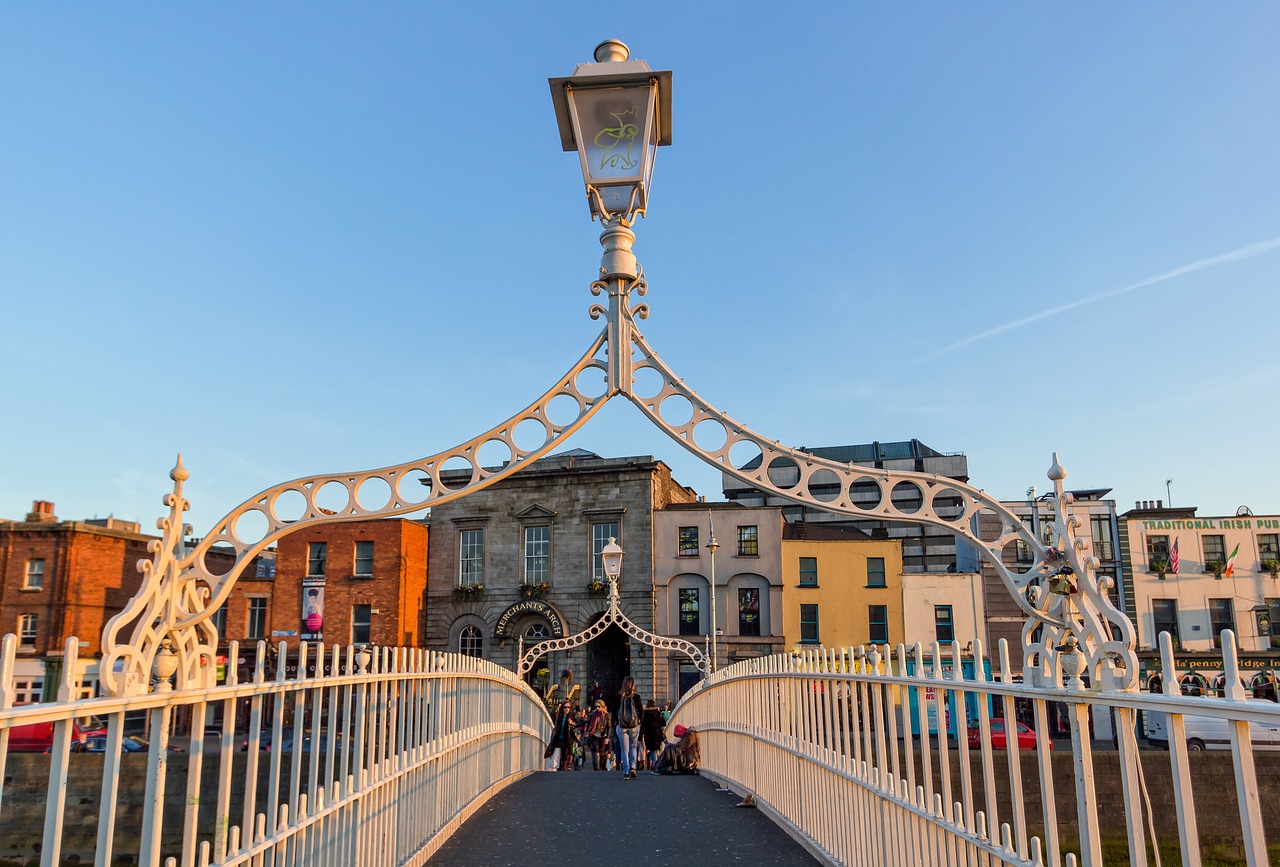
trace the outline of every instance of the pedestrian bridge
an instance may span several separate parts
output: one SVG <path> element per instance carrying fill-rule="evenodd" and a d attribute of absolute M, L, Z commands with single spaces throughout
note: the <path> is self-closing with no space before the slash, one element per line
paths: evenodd
<path fill-rule="evenodd" d="M 268 678 L 261 651 L 253 679 L 207 688 L 10 707 L 11 693 L 0 693 L 0 863 L 181 865 L 400 865 L 523 862 L 535 846 L 618 845 L 617 828 L 633 821 L 649 843 L 639 851 L 645 863 L 726 863 L 735 828 L 786 863 L 881 864 L 1147 864 L 1156 838 L 1167 863 L 1199 864 L 1202 841 L 1225 839 L 1227 855 L 1254 866 L 1268 863 L 1268 833 L 1276 839 L 1277 810 L 1262 812 L 1258 774 L 1274 787 L 1277 768 L 1254 755 L 1249 726 L 1280 726 L 1280 708 L 1272 702 L 1245 701 L 1231 634 L 1227 633 L 1223 697 L 1181 696 L 1167 636 L 1162 694 L 1087 688 L 1056 673 L 1041 685 L 1011 682 L 1005 647 L 997 649 L 994 679 L 966 662 L 959 647 L 873 647 L 779 655 L 718 670 L 684 697 L 671 720 L 700 730 L 703 776 L 622 781 L 615 772 L 539 773 L 551 722 L 541 700 L 514 673 L 479 659 L 412 650 L 278 646 L 276 676 Z M 1182 730 L 1184 713 L 1224 720 L 1230 754 L 1189 756 Z M 1138 711 L 1167 713 L 1170 750 L 1139 752 L 1134 723 Z M 74 751 L 78 719 L 93 716 L 106 726 L 106 750 L 95 755 Z M 47 723 L 48 753 L 10 752 L 9 738 Z M 1102 750 L 1087 737 L 1090 715 L 1112 715 L 1118 741 Z M 146 752 L 121 753 L 125 729 L 143 716 L 150 731 Z M 993 737 L 993 720 L 1027 718 L 1030 739 Z M 0 660 L 0 684 L 11 682 L 16 641 L 7 635 Z M 1070 741 L 1050 738 L 1050 712 L 1071 722 Z M 680 854 L 698 838 L 720 856 L 692 859 Z M 758 809 L 731 809 L 747 793 Z M 960 737 L 936 736 L 939 719 Z M 60 695 L 73 696 L 77 685 L 68 679 Z"/>

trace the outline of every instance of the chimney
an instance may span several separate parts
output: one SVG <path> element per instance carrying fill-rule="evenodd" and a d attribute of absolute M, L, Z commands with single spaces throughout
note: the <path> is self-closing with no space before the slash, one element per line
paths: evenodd
<path fill-rule="evenodd" d="M 26 518 L 26 522 L 31 523 L 57 523 L 57 518 L 54 512 L 54 503 L 48 501 L 34 500 L 32 511 L 27 514 Z"/>
<path fill-rule="evenodd" d="M 1135 501 L 1135 509 L 1140 509 L 1141 507 L 1141 501 Z"/>
<path fill-rule="evenodd" d="M 1161 509 L 1163 508 L 1163 504 L 1162 500 L 1157 500 L 1156 503 L 1156 507 L 1157 509 Z"/>

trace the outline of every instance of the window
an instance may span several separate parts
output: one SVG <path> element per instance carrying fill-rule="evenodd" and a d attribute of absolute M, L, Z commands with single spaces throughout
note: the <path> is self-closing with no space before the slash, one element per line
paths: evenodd
<path fill-rule="evenodd" d="M 955 636 L 952 605 L 935 605 L 935 638 L 940 643 L 949 643 L 954 642 Z"/>
<path fill-rule="evenodd" d="M 45 560 L 40 558 L 36 558 L 27 560 L 26 567 L 24 589 L 30 589 L 37 590 L 43 588 L 43 580 L 44 576 Z"/>
<path fill-rule="evenodd" d="M 1229 629 L 1235 631 L 1233 604 L 1233 600 L 1229 598 L 1210 598 L 1209 607 L 1211 626 L 1211 630 L 1215 648 L 1222 648 L 1221 631 Z"/>
<path fill-rule="evenodd" d="M 679 635 L 700 635 L 700 590 L 696 588 L 680 588 L 679 593 Z"/>
<path fill-rule="evenodd" d="M 799 557 L 799 586 L 814 587 L 818 586 L 818 582 L 817 561 L 815 557 Z"/>
<path fill-rule="evenodd" d="M 738 617 L 739 635 L 748 636 L 757 636 L 761 635 L 760 598 L 760 592 L 758 588 L 738 588 Z"/>
<path fill-rule="evenodd" d="M 471 625 L 463 628 L 459 636 L 458 652 L 463 655 L 477 658 L 482 656 L 483 648 L 483 636 L 481 631 L 477 626 Z"/>
<path fill-rule="evenodd" d="M 547 526 L 524 527 L 524 582 L 530 584 L 550 583 L 550 558 L 551 528 Z"/>
<path fill-rule="evenodd" d="M 1257 537 L 1259 556 L 1260 561 L 1273 560 L 1280 560 L 1280 534 L 1259 534 Z"/>
<path fill-rule="evenodd" d="M 44 683 L 43 679 L 33 679 L 29 680 L 17 680 L 13 681 L 14 693 L 14 704 L 40 703 L 43 699 L 43 693 Z"/>
<path fill-rule="evenodd" d="M 216 630 L 220 639 L 224 640 L 227 638 L 226 631 L 226 623 L 228 606 L 229 602 L 224 602 L 214 613 L 210 619 L 213 626 Z"/>
<path fill-rule="evenodd" d="M 1094 556 L 1101 560 L 1116 560 L 1112 532 L 1112 526 L 1109 516 L 1101 515 L 1096 515 L 1090 517 L 1091 525 L 1091 532 L 1094 550 Z"/>
<path fill-rule="evenodd" d="M 1180 640 L 1177 603 L 1174 599 L 1152 599 L 1153 630 L 1156 636 L 1156 643 L 1158 647 L 1158 635 L 1162 632 L 1168 632 L 1175 648 L 1180 647 Z"/>
<path fill-rule="evenodd" d="M 620 524 L 616 522 L 592 523 L 591 560 L 591 576 L 593 580 L 608 581 L 604 569 L 601 553 L 611 538 L 617 540 L 620 536 Z"/>
<path fill-rule="evenodd" d="M 248 603 L 246 629 L 246 639 L 262 639 L 266 637 L 267 627 L 268 599 L 264 597 L 250 597 Z"/>
<path fill-rule="evenodd" d="M 679 545 L 678 556 L 683 557 L 695 557 L 699 556 L 699 539 L 698 526 L 679 527 Z"/>
<path fill-rule="evenodd" d="M 885 561 L 884 558 L 874 557 L 867 558 L 867 586 L 872 587 L 886 587 Z"/>
<path fill-rule="evenodd" d="M 872 605 L 868 607 L 869 639 L 870 643 L 882 644 L 888 642 L 888 628 L 887 605 Z"/>
<path fill-rule="evenodd" d="M 1265 601 L 1269 611 L 1270 622 L 1269 635 L 1269 647 L 1272 649 L 1280 649 L 1280 599 L 1274 598 L 1268 598 Z"/>
<path fill-rule="evenodd" d="M 1165 535 L 1153 536 L 1147 536 L 1147 555 L 1149 568 L 1154 568 L 1156 563 L 1161 562 L 1165 564 L 1168 569 L 1170 554 L 1169 537 Z"/>
<path fill-rule="evenodd" d="M 819 644 L 818 604 L 801 604 L 800 609 L 800 635 L 801 643 L 810 644 Z"/>
<path fill-rule="evenodd" d="M 1202 542 L 1206 571 L 1210 571 L 1208 565 L 1215 562 L 1226 565 L 1225 538 L 1221 535 L 1203 535 Z"/>
<path fill-rule="evenodd" d="M 754 525 L 742 526 L 737 527 L 738 547 L 737 556 L 749 556 L 754 557 L 759 555 L 758 538 L 758 528 Z"/>
<path fill-rule="evenodd" d="M 374 541 L 356 541 L 355 548 L 354 578 L 373 578 L 374 556 Z"/>
<path fill-rule="evenodd" d="M 1034 561 L 1031 546 L 1019 537 L 1015 544 L 1015 563 L 1019 565 L 1029 565 Z M 1020 518 L 1028 531 L 1034 533 L 1034 519 L 1029 514 Z"/>
<path fill-rule="evenodd" d="M 308 577 L 325 577 L 326 572 L 327 544 L 322 542 L 308 544 Z"/>
<path fill-rule="evenodd" d="M 461 531 L 459 545 L 460 554 L 459 567 L 459 585 L 466 585 L 484 584 L 484 529 L 479 529 Z"/>
<path fill-rule="evenodd" d="M 351 636 L 352 644 L 368 644 L 371 640 L 371 628 L 372 606 L 367 604 L 352 605 Z"/>
<path fill-rule="evenodd" d="M 24 647 L 31 648 L 35 646 L 38 632 L 39 622 L 39 614 L 24 614 L 19 617 L 18 625 L 19 639 L 19 646 Z"/>
<path fill-rule="evenodd" d="M 276 563 L 274 558 L 262 557 L 257 560 L 255 573 L 255 577 L 262 579 L 275 579 Z"/>

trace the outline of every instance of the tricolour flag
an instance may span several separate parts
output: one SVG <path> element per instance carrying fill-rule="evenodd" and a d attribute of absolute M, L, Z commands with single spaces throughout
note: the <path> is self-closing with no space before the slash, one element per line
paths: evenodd
<path fill-rule="evenodd" d="M 1175 537 L 1170 555 L 1170 570 L 1173 574 L 1177 574 L 1179 570 L 1179 561 L 1178 539 Z"/>
<path fill-rule="evenodd" d="M 1224 577 L 1231 577 L 1233 573 L 1234 563 L 1239 550 L 1239 543 L 1233 549 L 1227 561 L 1224 572 Z"/>

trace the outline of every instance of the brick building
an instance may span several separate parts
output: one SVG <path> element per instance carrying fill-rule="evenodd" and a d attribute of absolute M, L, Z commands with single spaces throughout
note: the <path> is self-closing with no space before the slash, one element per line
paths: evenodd
<path fill-rule="evenodd" d="M 64 643 L 72 635 L 81 641 L 80 658 L 74 662 L 82 681 L 81 698 L 97 694 L 97 659 L 100 655 L 102 629 L 109 618 L 121 611 L 140 585 L 137 561 L 149 557 L 146 546 L 153 537 L 140 533 L 138 524 L 112 518 L 84 521 L 58 521 L 51 502 L 37 500 L 23 521 L 0 521 L 0 634 L 14 633 L 18 638 L 14 684 L 18 704 L 53 699 L 65 668 Z"/>
<path fill-rule="evenodd" d="M 599 552 L 612 536 L 625 551 L 619 585 L 621 610 L 635 623 L 651 632 L 655 628 L 654 513 L 672 503 L 695 501 L 696 492 L 675 482 L 668 466 L 650 456 L 603 458 L 589 452 L 577 450 L 544 458 L 510 477 L 456 501 L 432 507 L 427 600 L 427 647 L 479 656 L 515 670 L 521 638 L 527 643 L 579 633 L 598 619 L 608 605 L 604 593 L 590 589 L 591 580 L 604 578 Z M 613 626 L 586 646 L 543 656 L 530 676 L 530 684 L 544 694 L 563 668 L 571 668 L 584 694 L 598 680 L 604 693 L 615 695 L 624 676 L 633 675 L 643 696 L 666 699 L 666 664 Z"/>

